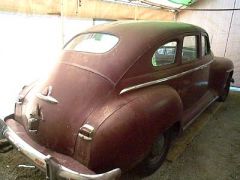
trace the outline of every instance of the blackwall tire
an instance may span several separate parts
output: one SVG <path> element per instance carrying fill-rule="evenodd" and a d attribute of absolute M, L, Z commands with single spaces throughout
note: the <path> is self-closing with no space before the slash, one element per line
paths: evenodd
<path fill-rule="evenodd" d="M 140 174 L 144 176 L 147 176 L 155 172 L 163 163 L 166 158 L 168 152 L 170 147 L 171 139 L 171 132 L 170 130 L 165 133 L 160 135 L 159 136 L 156 141 L 155 141 L 149 154 L 143 161 L 139 166 Z M 163 144 L 162 148 L 161 146 L 160 148 L 162 142 Z"/>
<path fill-rule="evenodd" d="M 226 101 L 227 98 L 229 93 L 230 88 L 231 80 L 232 77 L 230 77 L 232 76 L 228 77 L 227 81 L 223 90 L 222 94 L 219 96 L 218 101 L 222 102 Z"/>

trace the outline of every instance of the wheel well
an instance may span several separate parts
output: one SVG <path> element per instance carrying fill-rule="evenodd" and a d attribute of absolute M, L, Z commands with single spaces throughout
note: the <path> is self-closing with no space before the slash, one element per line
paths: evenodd
<path fill-rule="evenodd" d="M 171 131 L 171 135 L 173 139 L 174 138 L 178 136 L 182 131 L 182 128 L 181 123 L 182 122 L 178 121 L 176 122 L 171 126 L 169 130 Z"/>
<path fill-rule="evenodd" d="M 230 75 L 228 76 L 232 78 L 233 74 L 233 71 L 232 71 L 228 74 Z"/>
<path fill-rule="evenodd" d="M 229 79 L 231 81 L 229 82 L 234 82 L 234 80 L 232 80 L 233 72 L 234 71 L 230 71 L 227 76 L 226 78 L 226 82 L 224 83 L 228 83 Z"/>

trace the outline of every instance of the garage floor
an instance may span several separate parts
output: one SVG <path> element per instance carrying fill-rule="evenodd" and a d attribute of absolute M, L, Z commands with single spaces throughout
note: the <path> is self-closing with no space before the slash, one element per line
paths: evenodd
<path fill-rule="evenodd" d="M 136 173 L 132 172 L 123 175 L 122 179 L 132 179 L 136 180 L 140 179 L 151 180 L 167 179 L 172 180 L 187 180 L 185 179 L 197 180 L 206 179 L 213 180 L 217 179 L 230 180 L 240 179 L 240 92 L 231 92 L 230 95 L 225 103 L 215 103 L 208 108 L 197 120 L 193 125 L 184 132 L 182 136 L 175 141 L 167 160 L 158 171 L 151 176 L 143 178 L 138 176 Z M 18 167 L 19 164 L 30 165 L 23 156 L 15 150 L 9 152 L 4 154 L 0 154 L 0 179 L 12 180 L 13 179 L 44 179 L 44 174 L 37 169 L 21 168 Z"/>

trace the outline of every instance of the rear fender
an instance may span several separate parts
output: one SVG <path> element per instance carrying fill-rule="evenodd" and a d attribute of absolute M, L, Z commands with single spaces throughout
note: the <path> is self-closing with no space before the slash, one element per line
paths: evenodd
<path fill-rule="evenodd" d="M 219 57 L 215 57 L 213 62 L 210 67 L 209 85 L 210 88 L 216 91 L 219 96 L 220 96 L 223 90 L 229 76 L 230 76 L 233 74 L 234 66 L 231 60 L 227 59 L 228 58 Z"/>
<path fill-rule="evenodd" d="M 96 131 L 91 147 L 91 153 L 89 167 L 95 170 L 99 169 L 103 171 L 107 169 L 111 169 L 113 167 L 119 167 L 124 170 L 132 167 L 142 160 L 148 153 L 154 141 L 155 141 L 159 134 L 163 133 L 177 122 L 181 120 L 182 114 L 182 102 L 177 92 L 172 88 L 168 86 L 155 86 L 122 95 L 119 97 L 125 99 L 131 97 L 132 101 L 123 106 L 106 119 Z"/>

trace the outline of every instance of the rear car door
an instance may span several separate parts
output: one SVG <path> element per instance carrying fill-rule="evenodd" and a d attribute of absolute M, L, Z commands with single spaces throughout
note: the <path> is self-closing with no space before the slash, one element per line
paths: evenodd
<path fill-rule="evenodd" d="M 183 72 L 187 72 L 182 79 L 182 85 L 179 93 L 181 97 L 183 104 L 184 111 L 183 118 L 183 122 L 184 124 L 188 122 L 198 113 L 201 108 L 202 104 L 201 102 L 208 89 L 208 82 L 209 72 L 208 59 L 203 59 L 201 52 L 201 38 L 200 34 L 188 34 L 183 37 L 181 57 L 181 65 Z"/>

